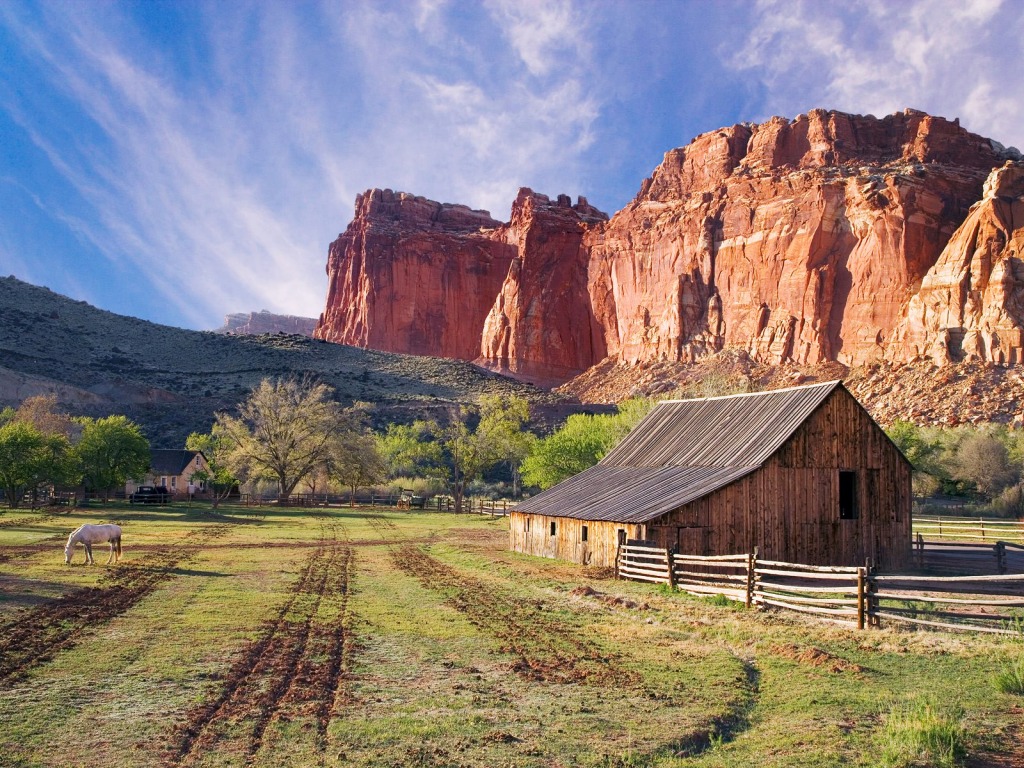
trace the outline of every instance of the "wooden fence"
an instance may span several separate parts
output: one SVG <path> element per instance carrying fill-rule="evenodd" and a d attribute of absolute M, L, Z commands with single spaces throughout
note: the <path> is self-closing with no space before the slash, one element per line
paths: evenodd
<path fill-rule="evenodd" d="M 944 517 L 925 517 L 915 516 L 912 521 L 913 533 L 922 536 L 929 540 L 943 540 L 993 542 L 1000 541 L 1024 544 L 1024 524 L 1015 520 L 995 520 L 990 518 Z"/>
<path fill-rule="evenodd" d="M 685 592 L 702 596 L 722 595 L 750 607 L 777 608 L 808 614 L 860 629 L 881 625 L 881 620 L 948 629 L 1015 634 L 1024 631 L 1017 609 L 1024 608 L 1024 574 L 956 577 L 879 575 L 874 568 L 817 566 L 759 559 L 755 553 L 720 556 L 702 556 L 678 554 L 645 541 L 631 540 L 620 546 L 616 560 L 616 577 L 665 584 Z"/>

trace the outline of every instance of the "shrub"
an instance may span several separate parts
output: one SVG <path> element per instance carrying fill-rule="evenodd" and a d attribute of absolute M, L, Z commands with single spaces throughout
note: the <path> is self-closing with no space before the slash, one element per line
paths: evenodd
<path fill-rule="evenodd" d="M 934 766 L 938 768 L 951 768 L 960 765 L 966 754 L 964 742 L 963 711 L 958 707 L 941 708 L 928 701 L 920 700 L 897 705 L 889 711 L 882 734 L 882 765 L 888 768 L 908 768 L 912 766 Z"/>
<path fill-rule="evenodd" d="M 997 690 L 1003 693 L 1018 695 L 1024 695 L 1024 656 L 1008 664 L 997 674 L 994 682 Z"/>

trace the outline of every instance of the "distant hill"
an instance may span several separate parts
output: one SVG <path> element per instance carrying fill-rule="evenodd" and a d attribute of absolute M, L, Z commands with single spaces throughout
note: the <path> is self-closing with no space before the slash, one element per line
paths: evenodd
<path fill-rule="evenodd" d="M 307 336 L 312 336 L 317 322 L 317 318 L 310 318 L 295 316 L 274 314 L 262 309 L 260 312 L 226 314 L 224 325 L 214 330 L 215 333 L 243 335 L 258 335 L 272 333 L 286 333 Z"/>
<path fill-rule="evenodd" d="M 89 415 L 123 413 L 142 424 L 153 446 L 179 447 L 191 431 L 209 429 L 215 411 L 233 408 L 262 378 L 311 375 L 333 386 L 342 402 L 360 400 L 378 403 L 380 419 L 399 418 L 415 413 L 450 409 L 456 403 L 471 401 L 486 393 L 521 395 L 540 407 L 558 410 L 574 401 L 569 397 L 550 393 L 485 371 L 466 362 L 373 351 L 287 334 L 246 336 L 184 330 L 111 313 L 10 277 L 0 279 L 0 406 L 14 405 L 30 395 L 53 392 L 71 413 Z"/>

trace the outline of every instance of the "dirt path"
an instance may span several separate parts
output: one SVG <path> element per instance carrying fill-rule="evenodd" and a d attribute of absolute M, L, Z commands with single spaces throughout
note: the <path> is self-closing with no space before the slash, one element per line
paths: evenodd
<path fill-rule="evenodd" d="M 179 729 L 179 745 L 166 761 L 170 765 L 188 765 L 220 741 L 241 738 L 246 764 L 253 763 L 263 744 L 268 728 L 277 718 L 306 715 L 316 720 L 316 748 L 323 755 L 330 720 L 349 700 L 348 673 L 354 648 L 347 604 L 354 559 L 351 547 L 337 539 L 337 528 L 323 528 L 318 547 L 307 558 L 289 596 L 258 640 L 254 641 L 232 667 L 218 697 L 189 713 L 186 724 Z M 317 613 L 326 594 L 341 596 L 336 615 L 328 621 L 317 620 Z M 237 724 L 242 724 L 240 737 L 227 732 Z"/>
<path fill-rule="evenodd" d="M 49 660 L 57 653 L 74 646 L 86 631 L 128 610 L 166 580 L 173 578 L 173 570 L 194 557 L 208 538 L 226 533 L 226 529 L 189 533 L 182 543 L 174 547 L 165 546 L 151 551 L 143 562 L 120 564 L 107 570 L 97 587 L 76 589 L 56 600 L 39 606 L 0 627 L 0 682 L 12 682 L 25 676 L 32 668 Z"/>

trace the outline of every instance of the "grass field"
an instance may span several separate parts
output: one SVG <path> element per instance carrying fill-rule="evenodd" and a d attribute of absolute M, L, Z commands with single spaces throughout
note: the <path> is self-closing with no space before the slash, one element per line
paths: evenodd
<path fill-rule="evenodd" d="M 996 677 L 1022 659 L 1024 640 L 886 630 L 859 633 L 789 616 L 753 612 L 636 583 L 614 581 L 607 572 L 507 552 L 506 521 L 472 516 L 375 510 L 269 510 L 261 519 L 238 510 L 109 507 L 53 516 L 14 510 L 0 516 L 0 766 L 213 766 L 733 766 L 1020 765 L 1022 698 L 995 685 Z M 96 548 L 97 566 L 63 565 L 63 540 L 82 522 L 118 522 L 125 531 L 122 563 L 105 568 L 106 549 Z"/>

